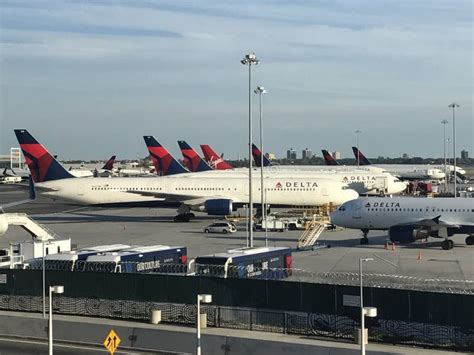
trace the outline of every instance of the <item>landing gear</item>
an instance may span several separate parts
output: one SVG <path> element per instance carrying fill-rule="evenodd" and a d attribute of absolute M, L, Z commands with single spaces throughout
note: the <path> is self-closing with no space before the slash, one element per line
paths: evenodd
<path fill-rule="evenodd" d="M 363 236 L 360 240 L 360 244 L 363 245 L 365 245 L 369 243 L 368 236 L 369 230 L 367 229 L 362 229 Z"/>
<path fill-rule="evenodd" d="M 444 240 L 441 244 L 442 249 L 445 250 L 449 250 L 453 248 L 454 246 L 454 242 L 451 240 L 445 239 L 447 240 Z"/>
<path fill-rule="evenodd" d="M 474 235 L 469 235 L 471 236 L 466 237 L 465 241 L 467 245 L 474 245 Z"/>

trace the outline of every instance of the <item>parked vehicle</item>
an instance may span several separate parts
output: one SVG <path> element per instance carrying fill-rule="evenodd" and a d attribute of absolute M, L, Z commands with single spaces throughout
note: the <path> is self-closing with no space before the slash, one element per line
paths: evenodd
<path fill-rule="evenodd" d="M 215 222 L 217 223 L 213 223 L 205 228 L 204 231 L 206 233 L 224 233 L 224 234 L 237 232 L 237 230 L 236 226 L 232 223 L 228 222 Z"/>

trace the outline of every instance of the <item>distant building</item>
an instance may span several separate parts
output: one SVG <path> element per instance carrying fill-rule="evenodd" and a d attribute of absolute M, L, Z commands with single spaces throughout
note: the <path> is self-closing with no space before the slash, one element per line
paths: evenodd
<path fill-rule="evenodd" d="M 303 151 L 302 149 L 302 159 L 311 159 L 313 157 L 313 153 L 311 149 L 307 148 L 306 147 Z"/>
<path fill-rule="evenodd" d="M 297 155 L 296 151 L 292 148 L 291 147 L 288 151 L 287 149 L 287 159 L 290 160 L 295 160 L 297 159 Z"/>
<path fill-rule="evenodd" d="M 461 153 L 461 159 L 465 160 L 469 159 L 469 155 L 467 150 L 462 150 Z"/>
<path fill-rule="evenodd" d="M 332 152 L 332 155 L 335 160 L 340 160 L 341 158 L 341 153 L 337 151 L 333 151 L 335 152 Z"/>
<path fill-rule="evenodd" d="M 407 153 L 403 153 L 402 155 L 402 159 L 409 159 L 409 155 Z"/>

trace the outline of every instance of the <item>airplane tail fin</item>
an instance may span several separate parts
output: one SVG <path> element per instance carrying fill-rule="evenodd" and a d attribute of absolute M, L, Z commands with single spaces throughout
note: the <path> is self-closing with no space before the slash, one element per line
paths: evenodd
<path fill-rule="evenodd" d="M 148 149 L 149 153 L 157 174 L 160 175 L 172 175 L 176 174 L 187 173 L 188 171 L 170 154 L 167 149 L 160 144 L 153 136 L 143 136 Z"/>
<path fill-rule="evenodd" d="M 116 157 L 114 154 L 105 164 L 102 168 L 104 170 L 109 170 L 109 171 L 113 170 L 113 166 L 115 162 Z"/>
<path fill-rule="evenodd" d="M 14 131 L 21 148 L 32 177 L 33 181 L 37 183 L 40 182 L 70 178 L 74 177 L 31 135 L 27 130 L 21 129 L 16 129 Z"/>
<path fill-rule="evenodd" d="M 178 141 L 179 146 L 183 156 L 185 165 L 186 165 L 189 171 L 194 172 L 199 172 L 213 170 L 196 152 L 187 142 L 183 141 Z"/>
<path fill-rule="evenodd" d="M 261 163 L 262 153 L 259 149 L 255 144 L 252 144 L 252 155 L 254 159 L 255 163 L 257 167 L 261 167 Z M 272 164 L 268 158 L 264 155 L 263 156 L 263 165 L 264 167 L 271 166 Z"/>
<path fill-rule="evenodd" d="M 326 150 L 322 150 L 322 152 L 325 162 L 326 165 L 331 166 L 337 166 L 341 164 Z"/>
<path fill-rule="evenodd" d="M 222 170 L 233 169 L 233 167 L 223 159 L 224 158 L 220 156 L 208 145 L 200 145 L 201 149 L 206 160 L 209 165 L 213 168 L 218 170 Z"/>
<path fill-rule="evenodd" d="M 372 164 L 357 147 L 352 147 L 353 152 L 357 163 L 358 160 L 360 166 L 365 165 L 370 165 Z"/>

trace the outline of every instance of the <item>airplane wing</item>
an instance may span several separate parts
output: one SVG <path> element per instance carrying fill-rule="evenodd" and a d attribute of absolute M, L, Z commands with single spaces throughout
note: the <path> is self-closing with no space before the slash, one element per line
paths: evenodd
<path fill-rule="evenodd" d="M 187 205 L 197 205 L 202 204 L 208 200 L 221 199 L 229 199 L 229 197 L 216 195 L 217 196 L 200 196 L 181 194 L 176 194 L 157 192 L 148 191 L 144 191 L 128 190 L 127 193 L 137 194 L 137 195 L 153 197 L 169 202 L 180 202 Z"/>
<path fill-rule="evenodd" d="M 392 226 L 393 227 L 404 226 L 411 226 L 411 225 L 419 227 L 428 227 L 432 230 L 437 230 L 443 228 L 458 228 L 462 227 L 458 224 L 442 220 L 440 215 L 431 219 L 423 219 L 416 221 L 412 221 L 410 222 L 397 224 Z M 465 223 L 462 224 L 465 225 Z"/>

